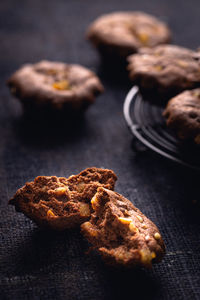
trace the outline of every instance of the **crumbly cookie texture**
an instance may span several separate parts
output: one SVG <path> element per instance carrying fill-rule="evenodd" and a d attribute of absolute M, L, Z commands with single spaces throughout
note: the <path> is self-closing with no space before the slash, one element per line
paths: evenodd
<path fill-rule="evenodd" d="M 67 64 L 59 62 L 42 61 L 35 64 L 26 64 L 13 74 L 8 81 L 8 86 L 10 87 L 11 93 L 18 97 L 23 104 L 25 108 L 46 108 L 57 110 L 69 110 L 78 111 L 83 110 L 95 101 L 95 97 L 99 94 L 103 92 L 103 87 L 99 79 L 93 72 L 82 66 L 73 64 Z"/>
<path fill-rule="evenodd" d="M 171 97 L 186 89 L 191 89 L 200 86 L 200 53 L 181 47 L 173 45 L 161 45 L 152 49 L 146 48 L 140 49 L 139 53 L 128 57 L 128 61 L 129 63 L 128 68 L 131 80 L 140 87 L 141 92 L 148 94 L 153 94 L 154 96 Z"/>
<path fill-rule="evenodd" d="M 166 43 L 170 42 L 171 34 L 167 26 L 156 18 L 150 15 L 146 14 L 142 12 L 114 12 L 109 14 L 101 16 L 90 25 L 87 32 L 87 37 L 92 43 L 100 52 L 103 55 L 109 56 L 113 57 L 124 58 L 133 53 L 137 52 L 142 47 L 154 47 L 160 44 Z"/>
<path fill-rule="evenodd" d="M 138 265 L 151 268 L 152 262 L 159 262 L 162 258 L 165 252 L 165 246 L 158 228 L 145 216 L 128 200 L 118 193 L 99 187 L 91 201 L 92 207 L 94 211 L 91 216 L 90 220 L 82 224 L 81 228 L 84 235 L 93 246 L 98 250 L 105 262 L 111 265 L 130 267 Z"/>
<path fill-rule="evenodd" d="M 196 144 L 200 144 L 200 88 L 196 88 L 198 89 L 184 91 L 169 101 L 167 106 L 163 113 L 163 115 L 166 119 L 167 126 L 175 131 L 180 139 L 185 140 L 193 140 Z"/>
<path fill-rule="evenodd" d="M 98 187 L 104 187 L 108 189 L 114 189 L 115 182 L 117 178 L 114 172 L 110 170 L 97 168 L 94 167 L 86 169 L 77 175 L 73 175 L 68 178 L 52 176 L 42 176 L 36 177 L 34 181 L 26 183 L 23 187 L 19 189 L 9 203 L 15 206 L 16 211 L 21 212 L 34 221 L 40 226 L 47 227 L 58 230 L 62 230 L 74 227 L 87 220 L 91 214 L 91 207 L 90 200 L 96 192 Z"/>

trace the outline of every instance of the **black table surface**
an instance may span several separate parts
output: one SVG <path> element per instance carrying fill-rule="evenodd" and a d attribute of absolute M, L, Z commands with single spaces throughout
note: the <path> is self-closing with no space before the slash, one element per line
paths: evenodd
<path fill-rule="evenodd" d="M 1 299 L 97 299 L 200 299 L 200 247 L 199 196 L 200 178 L 199 174 L 174 164 L 146 149 L 135 150 L 132 146 L 132 137 L 127 128 L 122 113 L 123 101 L 131 85 L 125 73 L 102 63 L 97 53 L 85 39 L 85 31 L 90 22 L 95 19 L 98 15 L 116 10 L 141 10 L 159 17 L 168 23 L 172 30 L 174 43 L 193 48 L 199 47 L 200 41 L 200 4 L 199 0 L 189 1 L 160 1 L 156 0 L 146 1 L 111 0 L 107 1 L 81 0 L 60 1 L 46 0 L 23 0 L 17 1 L 5 0 L 0 2 L 0 78 L 1 82 L 0 95 L 0 195 L 1 212 L 0 217 L 1 237 L 0 252 L 1 268 Z M 13 207 L 7 205 L 8 199 L 26 182 L 39 175 L 70 176 L 89 166 L 95 166 L 113 169 L 118 176 L 116 190 L 128 198 L 151 219 L 156 223 L 162 233 L 167 249 L 165 259 L 150 270 L 139 269 L 135 270 L 114 270 L 106 266 L 96 254 L 87 254 L 88 244 L 77 229 L 60 233 L 46 232 L 41 230 L 22 214 L 16 213 Z M 81 64 L 95 71 L 101 79 L 105 87 L 105 92 L 85 114 L 84 118 L 75 125 L 71 122 L 48 120 L 39 121 L 24 116 L 20 103 L 10 95 L 5 83 L 10 74 L 24 63 L 37 61 L 47 59 Z"/>

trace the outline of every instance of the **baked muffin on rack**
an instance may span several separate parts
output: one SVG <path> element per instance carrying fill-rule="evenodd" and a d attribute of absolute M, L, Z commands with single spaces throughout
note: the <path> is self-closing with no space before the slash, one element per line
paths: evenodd
<path fill-rule="evenodd" d="M 200 86 L 200 53 L 189 49 L 174 45 L 161 45 L 154 48 L 141 48 L 138 54 L 132 55 L 127 58 L 129 63 L 128 67 L 130 78 L 135 84 L 139 86 L 141 93 L 150 96 L 167 99 L 187 89 L 192 89 Z"/>
<path fill-rule="evenodd" d="M 196 88 L 198 89 L 184 91 L 169 101 L 166 108 L 163 113 L 163 115 L 166 119 L 167 126 L 175 131 L 178 137 L 182 140 L 191 140 L 200 145 L 200 88 Z"/>

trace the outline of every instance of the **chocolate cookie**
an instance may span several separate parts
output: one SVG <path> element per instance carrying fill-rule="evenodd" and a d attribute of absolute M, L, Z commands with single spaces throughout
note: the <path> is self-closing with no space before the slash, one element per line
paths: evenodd
<path fill-rule="evenodd" d="M 167 106 L 163 114 L 164 117 L 166 118 L 167 126 L 173 129 L 177 134 L 180 139 L 185 140 L 194 140 L 195 144 L 200 144 L 200 88 L 192 90 L 185 91 L 173 98 L 169 101 Z"/>
<path fill-rule="evenodd" d="M 133 53 L 137 52 L 139 48 L 144 47 L 153 47 L 160 44 L 167 43 L 170 41 L 170 37 L 171 35 L 169 30 L 165 24 L 154 17 L 144 13 L 140 12 L 114 12 L 100 17 L 91 24 L 87 32 L 87 37 L 103 56 L 115 57 L 120 58 L 118 57 L 124 58 Z"/>
<path fill-rule="evenodd" d="M 85 221 L 90 217 L 91 211 L 90 201 L 96 192 L 98 187 L 104 187 L 110 189 L 114 189 L 115 182 L 117 178 L 114 172 L 110 170 L 95 168 L 95 167 L 86 169 L 77 175 L 73 175 L 68 178 L 52 176 L 38 176 L 33 182 L 29 182 L 19 189 L 9 203 L 15 206 L 16 210 L 23 213 L 38 224 L 39 226 L 48 227 L 59 230 L 63 230 L 67 228 L 71 228 Z"/>
<path fill-rule="evenodd" d="M 79 65 L 67 64 L 59 62 L 42 61 L 35 64 L 27 64 L 23 66 L 11 76 L 12 77 L 8 80 L 8 84 L 12 93 L 21 100 L 25 108 L 41 108 L 57 110 L 62 110 L 79 111 L 84 109 L 94 102 L 96 96 L 103 91 L 103 87 L 100 81 L 94 73 L 84 67 Z"/>
<path fill-rule="evenodd" d="M 86 222 L 81 225 L 82 232 L 89 241 L 98 250 L 102 257 L 108 264 L 129 267 L 140 265 L 147 267 L 151 266 L 153 262 L 159 262 L 162 258 L 165 252 L 165 246 L 157 227 L 145 216 L 128 200 L 118 193 L 99 187 L 91 202 L 94 211 L 91 216 L 90 221 Z"/>
<path fill-rule="evenodd" d="M 191 89 L 200 86 L 200 53 L 181 47 L 173 45 L 161 45 L 152 49 L 146 48 L 140 49 L 139 53 L 131 56 L 128 58 L 129 64 L 128 68 L 130 72 L 130 78 L 139 86 L 142 93 L 150 95 L 159 96 L 166 98 L 173 96 L 186 89 Z"/>

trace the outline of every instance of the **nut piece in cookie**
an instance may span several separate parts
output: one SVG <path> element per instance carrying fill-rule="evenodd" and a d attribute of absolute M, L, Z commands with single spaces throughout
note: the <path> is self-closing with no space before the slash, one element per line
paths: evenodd
<path fill-rule="evenodd" d="M 99 79 L 93 72 L 82 66 L 73 64 L 67 64 L 59 62 L 42 61 L 35 64 L 27 64 L 23 66 L 11 76 L 8 82 L 11 92 L 20 99 L 25 108 L 34 108 L 58 110 L 80 111 L 86 108 L 95 101 L 95 97 L 103 91 L 103 87 Z"/>
<path fill-rule="evenodd" d="M 91 216 L 90 220 L 82 224 L 81 228 L 84 235 L 93 246 L 98 250 L 105 262 L 112 265 L 130 267 L 139 265 L 147 267 L 151 266 L 153 262 L 159 262 L 162 258 L 165 252 L 165 246 L 157 227 L 145 216 L 128 200 L 118 193 L 99 187 L 91 202 L 94 211 Z"/>
<path fill-rule="evenodd" d="M 163 115 L 166 119 L 166 122 L 168 127 L 175 131 L 178 137 L 183 140 L 193 140 L 196 144 L 200 144 L 200 88 L 197 89 L 185 91 L 170 100 L 164 112 L 163 111 Z"/>
<path fill-rule="evenodd" d="M 107 56 L 117 58 L 124 58 L 133 53 L 138 52 L 138 49 L 142 47 L 153 47 L 160 44 L 167 43 L 170 41 L 170 37 L 171 35 L 169 30 L 165 24 L 154 17 L 150 15 L 146 14 L 142 12 L 114 12 L 100 17 L 91 24 L 87 32 L 87 37 L 103 56 Z"/>
<path fill-rule="evenodd" d="M 33 182 L 29 182 L 19 189 L 9 203 L 15 206 L 16 210 L 23 213 L 28 217 L 34 221 L 40 226 L 47 227 L 58 230 L 63 230 L 67 228 L 71 228 L 85 221 L 90 217 L 91 211 L 91 207 L 90 200 L 96 192 L 98 187 L 104 187 L 108 189 L 114 189 L 115 182 L 117 178 L 114 172 L 110 170 L 97 168 L 94 167 L 86 169 L 77 175 L 73 175 L 68 178 L 52 176 L 38 176 Z"/>
<path fill-rule="evenodd" d="M 153 95 L 155 98 L 159 96 L 166 98 L 173 96 L 186 89 L 191 89 L 200 86 L 200 53 L 181 47 L 173 45 L 161 45 L 152 49 L 146 48 L 140 49 L 139 53 L 128 57 L 129 64 L 128 69 L 130 73 L 130 79 L 139 86 L 142 93 L 148 95 Z"/>

